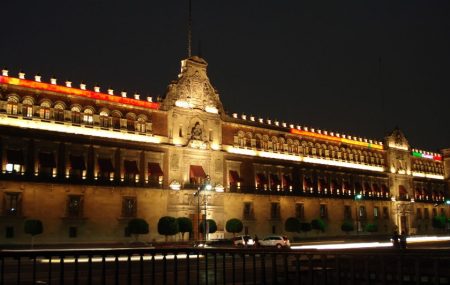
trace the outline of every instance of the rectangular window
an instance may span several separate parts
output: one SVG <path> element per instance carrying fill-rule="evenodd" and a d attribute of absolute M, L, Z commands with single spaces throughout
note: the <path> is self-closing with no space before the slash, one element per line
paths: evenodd
<path fill-rule="evenodd" d="M 41 119 L 49 120 L 50 118 L 50 109 L 48 108 L 40 108 L 39 111 L 39 115 Z"/>
<path fill-rule="evenodd" d="M 22 111 L 22 115 L 23 113 L 24 117 L 31 118 L 33 115 L 33 107 L 30 105 L 24 105 Z"/>
<path fill-rule="evenodd" d="M 93 115 L 91 114 L 85 114 L 87 113 L 83 114 L 83 123 L 87 125 L 93 125 Z"/>
<path fill-rule="evenodd" d="M 139 181 L 139 170 L 137 166 L 137 161 L 128 160 L 124 160 L 124 166 L 125 174 L 124 174 L 126 183 L 127 182 L 134 183 Z"/>
<path fill-rule="evenodd" d="M 278 203 L 271 203 L 271 219 L 280 219 L 280 204 Z"/>
<path fill-rule="evenodd" d="M 109 117 L 104 115 L 100 115 L 99 120 L 100 127 L 105 128 L 109 128 Z"/>
<path fill-rule="evenodd" d="M 367 215 L 365 206 L 360 206 L 359 209 L 359 216 L 360 220 L 364 220 L 367 219 Z"/>
<path fill-rule="evenodd" d="M 127 130 L 130 131 L 135 131 L 135 127 L 134 120 L 127 120 Z"/>
<path fill-rule="evenodd" d="M 389 211 L 388 207 L 383 207 L 383 219 L 389 219 Z"/>
<path fill-rule="evenodd" d="M 433 218 L 437 216 L 437 210 L 438 209 L 434 208 L 432 210 L 432 216 Z"/>
<path fill-rule="evenodd" d="M 327 219 L 328 217 L 327 205 L 325 204 L 321 204 L 320 207 L 320 218 L 323 219 Z"/>
<path fill-rule="evenodd" d="M 305 218 L 305 213 L 304 204 L 302 203 L 297 203 L 295 206 L 295 217 L 301 220 L 304 220 Z"/>
<path fill-rule="evenodd" d="M 10 226 L 6 226 L 5 231 L 5 238 L 14 238 L 14 227 Z"/>
<path fill-rule="evenodd" d="M 6 110 L 7 114 L 13 115 L 17 115 L 18 111 L 18 108 L 17 103 L 12 102 L 8 102 L 7 105 L 7 106 Z"/>
<path fill-rule="evenodd" d="M 423 218 L 422 213 L 422 209 L 421 208 L 417 208 L 416 211 L 416 218 L 418 219 L 422 219 Z"/>
<path fill-rule="evenodd" d="M 374 219 L 379 219 L 379 209 L 376 205 L 373 210 L 373 213 Z"/>
<path fill-rule="evenodd" d="M 72 123 L 76 124 L 80 124 L 81 122 L 81 116 L 79 112 L 73 111 L 72 110 L 71 115 Z"/>
<path fill-rule="evenodd" d="M 70 195 L 68 196 L 67 207 L 67 216 L 72 218 L 76 218 L 84 216 L 83 215 L 83 197 L 80 195 Z"/>
<path fill-rule="evenodd" d="M 73 227 L 69 227 L 69 238 L 76 238 L 77 236 L 77 227 L 71 226 Z"/>
<path fill-rule="evenodd" d="M 56 109 L 54 109 L 54 118 L 56 121 L 63 122 L 64 120 L 64 110 Z"/>
<path fill-rule="evenodd" d="M 429 219 L 430 217 L 429 213 L 429 209 L 428 208 L 424 208 L 424 219 Z"/>
<path fill-rule="evenodd" d="M 254 216 L 253 203 L 249 202 L 244 202 L 243 214 L 243 218 L 246 220 L 250 220 L 254 219 Z"/>
<path fill-rule="evenodd" d="M 99 180 L 105 181 L 109 181 L 113 180 L 114 176 L 114 167 L 110 158 L 98 158 L 97 163 L 98 161 L 98 166 L 99 170 L 98 175 Z"/>
<path fill-rule="evenodd" d="M 347 205 L 345 205 L 344 208 L 344 219 L 347 220 L 351 220 L 352 218 L 352 213 L 351 206 Z"/>
<path fill-rule="evenodd" d="M 4 196 L 4 215 L 7 216 L 20 216 L 21 214 L 21 193 L 5 193 Z"/>
<path fill-rule="evenodd" d="M 136 217 L 137 209 L 137 204 L 136 197 L 123 197 L 122 200 L 122 217 Z"/>

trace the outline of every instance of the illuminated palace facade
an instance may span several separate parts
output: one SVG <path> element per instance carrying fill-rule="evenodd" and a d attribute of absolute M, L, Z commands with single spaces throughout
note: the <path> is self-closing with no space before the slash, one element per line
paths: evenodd
<path fill-rule="evenodd" d="M 190 217 L 195 225 L 192 237 L 196 237 L 197 221 L 204 216 L 217 222 L 218 230 L 210 238 L 230 237 L 224 230 L 227 219 L 237 218 L 243 221 L 245 233 L 262 235 L 274 233 L 303 236 L 283 231 L 286 218 L 295 217 L 307 222 L 321 218 L 327 225 L 323 236 L 345 235 L 340 226 L 350 220 L 355 226 L 354 234 L 368 234 L 366 224 L 376 224 L 378 234 L 390 234 L 394 229 L 419 234 L 436 233 L 431 222 L 434 215 L 447 214 L 448 178 L 450 171 L 450 150 L 434 153 L 412 149 L 399 129 L 380 141 L 251 116 L 225 113 L 217 92 L 210 83 L 206 72 L 207 62 L 195 56 L 182 61 L 180 74 L 168 87 L 165 97 L 156 103 L 152 99 L 95 87 L 89 91 L 83 83 L 76 86 L 70 82 L 58 82 L 54 77 L 44 83 L 39 75 L 28 79 L 22 72 L 16 77 L 3 70 L 0 79 L 0 152 L 1 244 L 27 243 L 30 237 L 24 233 L 23 226 L 25 219 L 40 219 L 44 225 L 44 233 L 35 238 L 38 243 L 124 242 L 130 240 L 126 224 L 133 217 L 146 219 L 150 226 L 150 233 L 142 238 L 147 241 L 164 239 L 157 232 L 157 222 L 162 216 Z M 207 176 L 212 186 L 212 191 L 197 191 L 204 188 Z"/>

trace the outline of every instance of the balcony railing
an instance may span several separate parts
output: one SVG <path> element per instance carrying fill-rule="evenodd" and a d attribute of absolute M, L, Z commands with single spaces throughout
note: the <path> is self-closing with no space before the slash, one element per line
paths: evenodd
<path fill-rule="evenodd" d="M 415 250 L 397 250 L 390 248 L 359 251 L 340 251 L 290 250 L 231 248 L 175 248 L 169 249 L 141 248 L 114 249 L 41 250 L 37 251 L 5 250 L 0 251 L 0 284 L 447 284 L 450 279 L 450 257 L 447 252 L 439 249 Z"/>

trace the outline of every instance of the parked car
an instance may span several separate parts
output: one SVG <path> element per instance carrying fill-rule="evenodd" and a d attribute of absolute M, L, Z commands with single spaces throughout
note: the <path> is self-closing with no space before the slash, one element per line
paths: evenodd
<path fill-rule="evenodd" d="M 259 245 L 262 246 L 270 246 L 280 248 L 288 248 L 290 247 L 290 243 L 289 239 L 285 236 L 277 235 L 270 235 L 259 241 Z"/>
<path fill-rule="evenodd" d="M 233 241 L 233 245 L 236 246 L 240 247 L 247 246 L 252 246 L 254 245 L 254 241 L 251 236 L 247 235 L 239 235 L 241 236 L 237 236 L 232 239 Z"/>

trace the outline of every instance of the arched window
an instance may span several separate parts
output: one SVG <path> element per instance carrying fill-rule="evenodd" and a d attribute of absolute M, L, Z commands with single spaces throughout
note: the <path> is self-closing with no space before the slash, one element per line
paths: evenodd
<path fill-rule="evenodd" d="M 135 127 L 136 115 L 133 113 L 128 113 L 127 115 L 126 113 L 127 125 L 127 130 L 130 131 L 135 131 Z"/>
<path fill-rule="evenodd" d="M 279 147 L 278 144 L 278 140 L 274 135 L 271 140 L 272 142 L 272 147 L 273 151 L 278 151 Z"/>
<path fill-rule="evenodd" d="M 139 117 L 136 124 L 136 131 L 143 133 L 147 132 L 146 131 L 146 122 L 145 118 L 141 117 Z"/>
<path fill-rule="evenodd" d="M 83 119 L 83 123 L 87 125 L 93 125 L 93 113 L 92 109 L 87 108 L 84 110 Z"/>
<path fill-rule="evenodd" d="M 39 111 L 39 115 L 41 119 L 48 120 L 50 119 L 50 109 L 51 105 L 49 101 L 43 101 L 40 106 Z"/>
<path fill-rule="evenodd" d="M 7 100 L 6 113 L 10 115 L 17 115 L 18 113 L 18 98 L 15 96 L 9 96 Z"/>
<path fill-rule="evenodd" d="M 120 120 L 122 116 L 121 116 L 120 112 L 116 111 L 113 111 L 111 115 L 112 119 L 112 127 L 115 129 L 120 130 L 121 126 Z"/>
<path fill-rule="evenodd" d="M 81 116 L 80 114 L 81 110 L 80 106 L 73 106 L 71 109 L 71 117 L 72 123 L 76 124 L 80 124 L 81 122 Z"/>
<path fill-rule="evenodd" d="M 27 98 L 25 98 L 22 103 L 22 114 L 24 117 L 31 118 L 33 115 L 33 101 L 31 99 Z"/>
<path fill-rule="evenodd" d="M 101 110 L 99 114 L 99 121 L 100 127 L 104 128 L 108 128 L 110 127 L 110 123 L 109 112 L 106 110 Z"/>
<path fill-rule="evenodd" d="M 65 105 L 62 103 L 56 103 L 54 106 L 54 119 L 57 121 L 63 122 L 64 120 L 64 115 Z"/>

